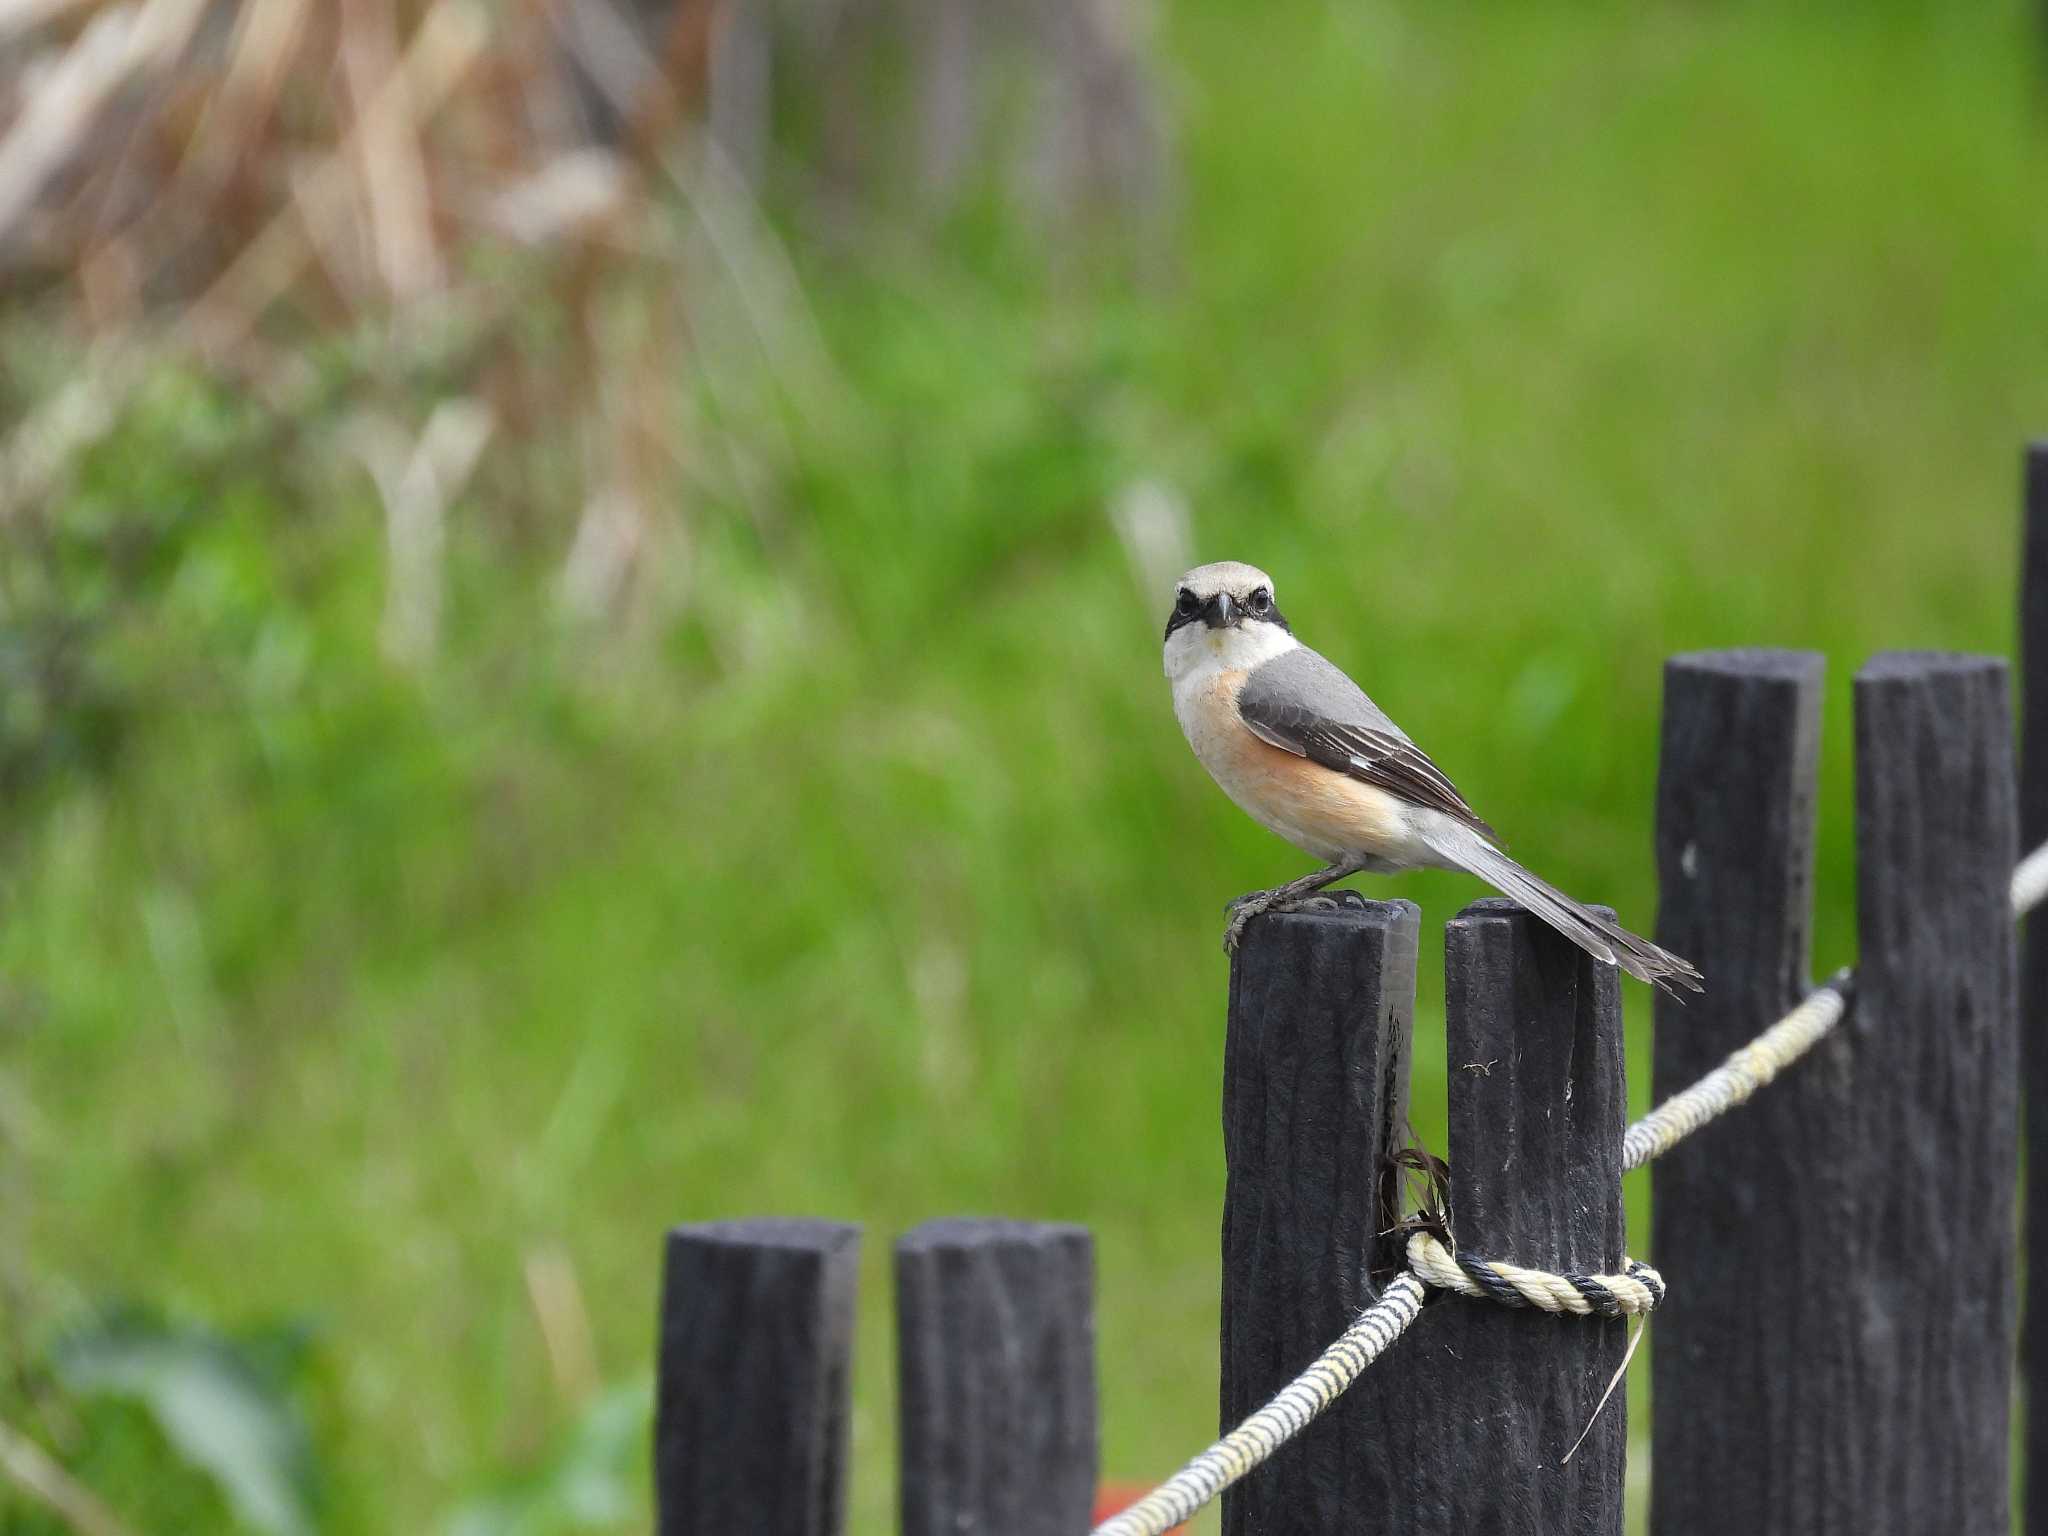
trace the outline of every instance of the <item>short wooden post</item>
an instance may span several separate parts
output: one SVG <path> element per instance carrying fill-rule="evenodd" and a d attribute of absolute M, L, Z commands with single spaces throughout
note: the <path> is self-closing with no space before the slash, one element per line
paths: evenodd
<path fill-rule="evenodd" d="M 836 1536 L 844 1524 L 849 1372 L 857 1275 L 858 1227 L 812 1221 L 742 1221 L 676 1227 L 668 1236 L 659 1338 L 655 1455 L 657 1529 L 661 1536 Z"/>
<path fill-rule="evenodd" d="M 1267 915 L 1250 924 L 1233 966 L 1224 1065 L 1223 1129 L 1228 1178 L 1223 1223 L 1221 1419 L 1231 1428 L 1314 1359 L 1375 1297 L 1368 1266 L 1395 1258 L 1380 1200 L 1380 1171 L 1403 1143 L 1419 912 L 1411 903 L 1361 903 L 1335 911 Z M 1223 1527 L 1230 1536 L 1275 1532 L 1312 1536 L 1374 1528 L 1361 1498 L 1374 1425 L 1347 1396 L 1223 1501 Z"/>
<path fill-rule="evenodd" d="M 1853 1324 L 1833 1283 L 1845 1245 L 1855 1242 L 1855 1204 L 1841 1150 L 1850 1140 L 1848 1039 L 1838 1033 L 1738 1112 L 1663 1155 L 1652 1172 L 1656 1262 L 1674 1291 L 1655 1328 L 1652 1529 L 1660 1536 L 1796 1536 L 1832 1530 L 1840 1471 L 1854 1461 L 1862 1428 L 1853 1393 Z M 1657 832 L 1661 895 L 1658 940 L 1702 968 L 1707 989 L 1683 1004 L 1659 999 L 1652 1095 L 1659 1102 L 1703 1076 L 1807 994 L 1815 800 L 1824 663 L 1815 653 L 1732 651 L 1675 657 L 1666 666 Z"/>
<path fill-rule="evenodd" d="M 903 1536 L 1078 1536 L 1089 1527 L 1097 1473 L 1096 1401 L 1092 1293 L 1092 1242 L 1082 1227 L 1009 1221 L 941 1220 L 919 1226 L 896 1243 L 902 1468 L 901 1499 Z"/>
<path fill-rule="evenodd" d="M 1619 1157 L 1626 1103 L 1618 972 L 1592 959 L 1510 902 L 1488 898 L 1450 923 L 1445 940 L 1452 1224 L 1461 1251 L 1554 1271 L 1616 1273 L 1626 1254 Z M 1623 1522 L 1627 1405 L 1618 1390 L 1596 1422 L 1594 1410 L 1623 1358 L 1627 1326 L 1622 1320 L 1561 1316 L 1448 1296 L 1433 1303 L 1398 1346 L 1353 1390 L 1373 1431 L 1356 1475 L 1369 1496 L 1339 1530 L 1400 1530 L 1413 1536 L 1458 1536 L 1474 1530 L 1505 1536 L 1619 1536 Z M 1592 1429 L 1568 1464 L 1563 1458 L 1590 1422 Z"/>
<path fill-rule="evenodd" d="M 2028 1174 L 2025 1221 L 2029 1256 L 2022 1341 L 2022 1374 L 2028 1401 L 2024 1455 L 2026 1528 L 2030 1536 L 2048 1536 L 2048 917 L 2036 917 L 2025 925 L 2022 965 L 2023 1043 Z M 2030 445 L 2025 458 L 2025 526 L 2020 611 L 2022 656 L 2021 847 L 2030 851 L 2048 840 L 2048 441 Z"/>
<path fill-rule="evenodd" d="M 2019 1148 L 2016 944 L 2009 889 L 2018 847 L 2007 666 L 1992 657 L 1888 653 L 1871 660 L 1856 679 L 1860 945 L 1857 1005 L 1850 1018 L 1854 1144 L 1844 1191 L 1857 1205 L 1859 1241 L 1830 1276 L 1849 1330 L 1835 1336 L 1854 1350 L 1856 1393 L 1831 1405 L 1859 1419 L 1864 1460 L 1840 1490 L 1839 1530 L 2006 1535 L 2009 1518 L 2010 1411 L 2017 1291 L 2015 1198 Z"/>

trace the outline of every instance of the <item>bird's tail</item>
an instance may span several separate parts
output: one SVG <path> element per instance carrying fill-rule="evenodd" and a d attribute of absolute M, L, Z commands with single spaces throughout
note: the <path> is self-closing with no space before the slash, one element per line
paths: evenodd
<path fill-rule="evenodd" d="M 1508 857 L 1474 830 L 1443 816 L 1422 832 L 1425 839 L 1447 861 L 1475 875 L 1519 903 L 1585 951 L 1682 1001 L 1684 992 L 1703 992 L 1702 975 L 1690 962 L 1626 930 L 1552 886 Z"/>

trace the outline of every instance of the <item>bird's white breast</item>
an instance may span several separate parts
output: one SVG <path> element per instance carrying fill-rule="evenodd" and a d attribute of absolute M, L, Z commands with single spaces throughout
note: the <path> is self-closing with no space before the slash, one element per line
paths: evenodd
<path fill-rule="evenodd" d="M 1225 671 L 1246 672 L 1299 646 L 1292 633 L 1274 623 L 1250 622 L 1223 629 L 1212 629 L 1199 622 L 1191 622 L 1176 629 L 1165 639 L 1164 669 L 1178 697 L 1184 685 L 1198 686 Z"/>

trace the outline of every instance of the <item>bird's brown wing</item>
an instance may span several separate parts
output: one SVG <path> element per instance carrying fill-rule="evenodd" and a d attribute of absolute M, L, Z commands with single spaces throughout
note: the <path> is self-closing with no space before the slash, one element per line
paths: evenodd
<path fill-rule="evenodd" d="M 1410 803 L 1437 810 L 1474 829 L 1490 842 L 1499 843 L 1498 834 L 1474 812 L 1451 781 L 1421 749 L 1396 730 L 1334 720 L 1306 706 L 1278 701 L 1247 688 L 1239 699 L 1239 714 L 1249 729 L 1272 745 L 1386 791 Z"/>

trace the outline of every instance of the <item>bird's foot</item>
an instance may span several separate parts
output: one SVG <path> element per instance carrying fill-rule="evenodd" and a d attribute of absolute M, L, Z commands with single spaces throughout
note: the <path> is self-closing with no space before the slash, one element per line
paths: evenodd
<path fill-rule="evenodd" d="M 1226 909 L 1230 917 L 1223 939 L 1223 947 L 1227 955 L 1236 952 L 1245 929 L 1253 919 L 1267 912 L 1332 911 L 1344 905 L 1339 897 L 1318 893 L 1291 894 L 1284 888 L 1249 893 L 1232 901 Z"/>
<path fill-rule="evenodd" d="M 1226 908 L 1229 918 L 1222 942 L 1226 955 L 1235 955 L 1245 929 L 1251 920 L 1269 910 L 1276 896 L 1274 891 L 1257 891 L 1234 899 Z"/>

